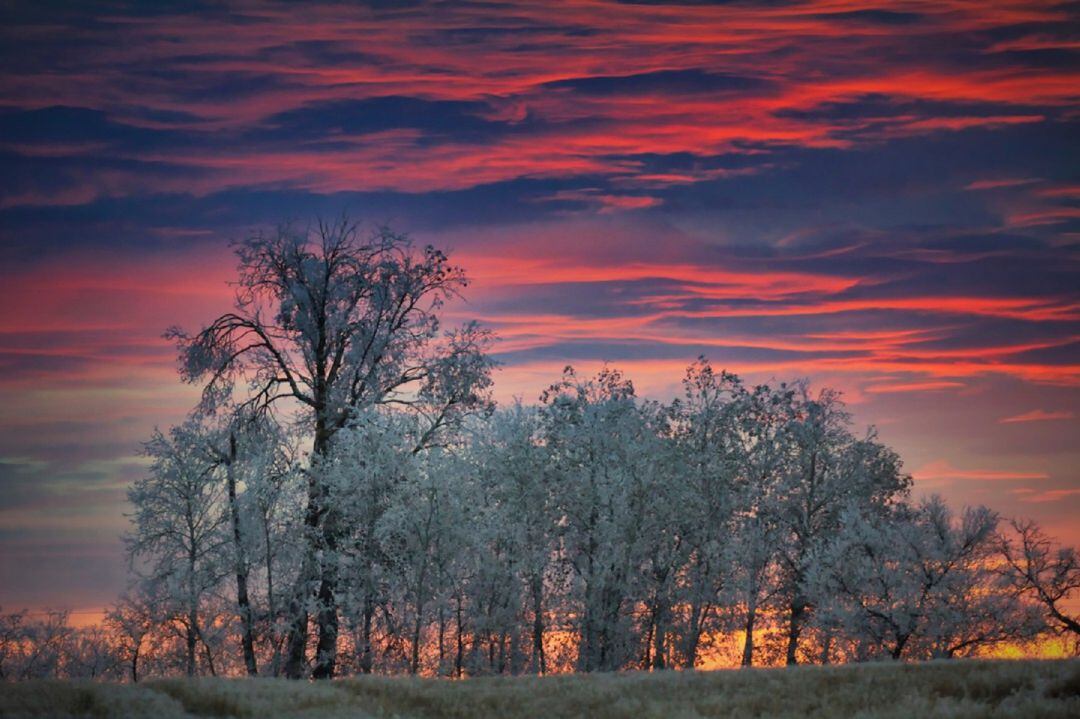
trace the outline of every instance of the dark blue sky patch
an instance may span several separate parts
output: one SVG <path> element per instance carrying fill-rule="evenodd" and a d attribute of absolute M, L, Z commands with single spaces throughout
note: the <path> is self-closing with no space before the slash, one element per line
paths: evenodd
<path fill-rule="evenodd" d="M 898 11 L 882 9 L 865 9 L 860 10 L 822 14 L 815 15 L 816 18 L 829 21 L 848 22 L 864 24 L 890 26 L 905 26 L 915 24 L 925 17 L 919 13 Z"/>
<path fill-rule="evenodd" d="M 504 132 L 506 123 L 485 119 L 484 114 L 490 112 L 490 106 L 482 102 L 440 101 L 401 96 L 386 96 L 356 100 L 340 100 L 312 104 L 273 115 L 262 123 L 263 127 L 248 133 L 248 138 L 254 142 L 278 141 L 282 140 L 300 142 L 323 139 L 340 135 L 360 135 L 392 130 L 413 129 L 422 131 L 429 142 L 453 141 L 481 141 L 493 139 Z"/>
<path fill-rule="evenodd" d="M 543 87 L 547 89 L 565 89 L 583 94 L 601 97 L 619 95 L 652 94 L 693 94 L 710 95 L 720 93 L 739 93 L 760 92 L 772 86 L 772 82 L 762 77 L 718 73 L 695 69 L 687 70 L 667 70 L 623 76 L 593 76 L 548 82 Z"/>

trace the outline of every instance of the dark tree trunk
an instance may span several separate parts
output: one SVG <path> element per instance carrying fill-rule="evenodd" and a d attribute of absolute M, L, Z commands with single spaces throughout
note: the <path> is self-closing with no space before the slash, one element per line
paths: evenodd
<path fill-rule="evenodd" d="M 365 595 L 363 608 L 361 645 L 359 656 L 359 667 L 362 674 L 371 674 L 373 667 L 372 629 L 375 607 L 374 595 L 369 588 Z"/>
<path fill-rule="evenodd" d="M 339 631 L 339 617 L 336 602 L 336 592 L 338 577 L 337 565 L 338 529 L 334 514 L 326 504 L 325 488 L 318 488 L 316 493 L 318 513 L 317 522 L 321 518 L 321 547 L 324 559 L 319 563 L 320 579 L 318 594 L 318 635 L 315 664 L 312 675 L 313 679 L 331 679 L 335 676 L 337 647 Z M 329 455 L 331 436 L 324 424 L 317 425 L 314 453 L 318 464 Z"/>
<path fill-rule="evenodd" d="M 195 624 L 196 618 L 195 613 L 192 609 L 188 615 L 188 623 L 186 635 L 186 675 L 192 678 L 195 674 L 195 666 L 196 640 Z"/>
<path fill-rule="evenodd" d="M 289 610 L 290 622 L 287 637 L 287 653 L 284 673 L 287 678 L 300 679 L 304 677 L 309 624 L 309 616 L 307 607 L 313 579 L 320 573 L 314 544 L 320 518 L 318 488 L 312 472 L 308 475 L 308 499 L 304 522 L 304 529 L 308 545 L 302 565 L 289 602 Z"/>
<path fill-rule="evenodd" d="M 312 677 L 316 679 L 331 679 L 335 672 L 338 631 L 338 617 L 335 594 L 336 588 L 336 558 L 333 554 L 337 544 L 333 524 L 324 514 L 324 489 L 318 482 L 318 463 L 329 454 L 330 436 L 325 421 L 320 418 L 316 423 L 312 468 L 308 478 L 308 504 L 305 514 L 305 530 L 308 537 L 308 555 L 295 587 L 290 605 L 293 617 L 289 631 L 286 676 L 295 679 L 303 678 L 308 632 L 308 613 L 306 605 L 310 595 L 311 582 L 317 580 L 317 597 L 319 605 L 317 614 L 318 636 L 315 661 Z M 317 560 L 320 549 L 325 558 L 321 561 Z"/>
<path fill-rule="evenodd" d="M 757 608 L 755 603 L 751 603 L 748 607 L 745 624 L 745 632 L 744 643 L 741 666 L 746 667 L 752 667 L 754 646 L 754 634 Z"/>
<path fill-rule="evenodd" d="M 665 655 L 666 633 L 665 621 L 667 613 L 665 607 L 662 606 L 661 600 L 657 599 L 653 614 L 653 624 L 654 628 L 652 633 L 653 647 L 651 668 L 654 670 L 662 670 L 666 669 L 666 659 Z"/>
<path fill-rule="evenodd" d="M 464 642 L 463 631 L 463 622 L 462 599 L 461 595 L 456 596 L 456 644 L 455 667 L 455 676 L 460 679 L 462 677 L 463 665 Z"/>
<path fill-rule="evenodd" d="M 830 659 L 833 640 L 833 630 L 827 629 L 822 642 L 822 647 L 820 661 L 821 665 L 826 665 L 830 663 Z"/>
<path fill-rule="evenodd" d="M 186 673 L 189 678 L 195 675 L 195 657 L 197 636 L 198 612 L 195 590 L 195 570 L 196 564 L 195 541 L 193 533 L 189 533 L 188 560 L 188 609 L 186 643 Z"/>
<path fill-rule="evenodd" d="M 536 574 L 532 580 L 532 595 L 534 615 L 532 634 L 533 669 L 542 675 L 546 673 L 546 663 L 543 640 L 544 630 L 543 605 L 543 582 L 541 574 Z"/>
<path fill-rule="evenodd" d="M 204 655 L 206 659 L 208 671 L 212 677 L 216 677 L 217 675 L 212 653 L 208 644 L 205 639 L 200 630 L 199 634 L 199 638 L 202 644 L 204 651 Z"/>
<path fill-rule="evenodd" d="M 227 489 L 235 551 L 235 573 L 237 589 L 237 602 L 242 633 L 242 650 L 248 676 L 254 676 L 258 674 L 254 646 L 254 619 L 248 593 L 248 572 L 241 529 L 241 523 L 234 466 L 237 455 L 236 433 L 230 432 L 229 441 L 229 452 L 226 468 Z"/>
<path fill-rule="evenodd" d="M 438 667 L 437 672 L 439 676 L 443 675 L 445 655 L 445 640 L 446 624 L 444 603 L 440 601 L 438 611 Z"/>
<path fill-rule="evenodd" d="M 802 628 L 802 624 L 806 609 L 806 604 L 800 599 L 796 599 L 791 603 L 788 633 L 788 638 L 786 654 L 786 664 L 790 666 L 798 664 L 797 654 Z"/>
<path fill-rule="evenodd" d="M 410 674 L 415 675 L 419 672 L 419 650 L 420 638 L 423 620 L 424 595 L 426 580 L 427 561 L 422 564 L 417 585 L 415 616 L 411 639 L 410 666 Z"/>
<path fill-rule="evenodd" d="M 895 646 L 891 654 L 891 658 L 898 661 L 901 657 L 910 635 L 899 635 L 897 639 Z"/>
<path fill-rule="evenodd" d="M 333 567 L 324 567 L 319 587 L 318 598 L 319 607 L 317 617 L 319 633 L 316 648 L 316 659 L 312 674 L 313 679 L 332 679 L 335 673 L 339 620 L 336 604 L 335 591 L 337 570 Z"/>

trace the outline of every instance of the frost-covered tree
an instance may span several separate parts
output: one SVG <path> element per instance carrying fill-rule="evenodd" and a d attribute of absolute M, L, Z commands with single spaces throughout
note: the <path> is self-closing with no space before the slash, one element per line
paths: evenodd
<path fill-rule="evenodd" d="M 572 570 L 577 583 L 578 628 L 577 667 L 582 671 L 611 670 L 623 666 L 633 652 L 628 612 L 638 575 L 640 551 L 646 534 L 646 516 L 651 510 L 648 479 L 656 475 L 662 460 L 655 431 L 638 407 L 631 382 L 617 371 L 605 368 L 594 379 L 582 380 L 568 367 L 561 381 L 545 391 L 543 413 L 547 445 L 551 450 L 562 558 Z"/>
<path fill-rule="evenodd" d="M 968 654 L 1002 641 L 1030 639 L 1039 629 L 1037 618 L 1014 597 L 997 590 L 997 578 L 992 566 L 996 545 L 997 515 L 984 507 L 967 508 L 958 519 L 937 495 L 914 506 L 898 505 L 886 514 L 868 514 L 852 507 L 843 514 L 842 528 L 831 545 L 822 551 L 810 577 L 821 615 L 829 617 L 855 646 L 855 658 L 885 656 L 893 659 L 946 657 Z"/>
<path fill-rule="evenodd" d="M 649 600 L 653 641 L 651 667 L 659 669 L 668 665 L 664 651 L 664 624 L 670 622 L 677 635 L 678 663 L 687 668 L 694 668 L 702 638 L 717 610 L 727 570 L 724 553 L 729 541 L 734 503 L 737 467 L 741 449 L 736 429 L 742 386 L 738 378 L 726 372 L 716 373 L 703 357 L 689 367 L 683 379 L 683 395 L 669 406 L 665 435 L 667 447 L 654 490 L 659 504 L 656 510 L 658 543 L 653 543 L 649 569 L 655 584 L 654 597 Z M 672 612 L 675 602 L 687 606 L 687 611 L 676 615 Z"/>
<path fill-rule="evenodd" d="M 129 490 L 128 498 L 135 510 L 132 515 L 133 529 L 124 539 L 134 568 L 144 582 L 154 585 L 153 595 L 161 598 L 160 616 L 182 627 L 185 641 L 185 671 L 190 677 L 196 673 L 196 648 L 202 644 L 208 664 L 212 666 L 212 652 L 203 613 L 209 596 L 228 568 L 220 559 L 227 554 L 226 514 L 222 503 L 224 489 L 213 473 L 213 467 L 199 445 L 190 439 L 199 430 L 190 423 L 172 429 L 167 435 L 157 431 L 144 449 L 151 462 L 150 471 Z"/>
<path fill-rule="evenodd" d="M 485 339 L 474 328 L 439 336 L 433 314 L 418 315 L 401 326 L 414 340 L 385 339 L 392 356 L 377 368 L 350 354 L 363 338 L 377 338 L 381 304 L 401 292 L 370 289 L 352 315 L 337 298 L 313 315 L 302 307 L 351 284 L 310 275 L 344 251 L 325 227 L 322 240 L 293 248 L 279 270 L 298 273 L 287 287 L 246 280 L 253 298 L 213 334 L 181 339 L 189 361 L 222 351 L 224 325 L 236 331 L 230 361 L 206 364 L 204 402 L 188 421 L 149 442 L 150 472 L 131 490 L 133 529 L 127 540 L 139 581 L 109 617 L 110 637 L 15 615 L 0 616 L 0 672 L 7 676 L 198 673 L 297 673 L 305 664 L 305 641 L 296 634 L 310 611 L 319 619 L 315 674 L 383 672 L 457 676 L 548 671 L 692 668 L 739 635 L 744 666 L 765 660 L 818 661 L 966 656 L 1003 642 L 1024 641 L 1042 629 L 1038 610 L 1072 618 L 1063 607 L 1078 584 L 1075 553 L 1057 550 L 1031 525 L 1016 525 L 1016 539 L 998 540 L 996 514 L 979 507 L 956 515 L 937 497 L 914 505 L 898 457 L 870 431 L 858 436 L 837 393 L 813 394 L 802 384 L 747 384 L 699 359 L 688 368 L 680 397 L 666 405 L 636 397 L 630 380 L 612 368 L 582 379 L 569 367 L 536 406 L 514 405 L 490 413 L 490 361 L 479 351 Z M 345 402 L 339 373 L 332 392 L 308 339 L 312 318 L 325 317 L 343 352 L 338 373 L 370 369 L 378 386 Z M 292 393 L 286 370 L 307 398 L 339 403 L 340 414 L 324 414 Z M 388 240 L 386 263 L 422 262 L 411 249 Z M 259 394 L 271 384 L 287 396 Z M 273 349 L 287 346 L 282 368 Z M 1071 625 L 1050 613 L 1061 632 Z"/>
<path fill-rule="evenodd" d="M 105 626 L 96 625 L 73 630 L 69 636 L 63 660 L 63 677 L 71 679 L 102 680 L 115 680 L 122 675 L 122 660 L 114 643 L 114 637 Z"/>
<path fill-rule="evenodd" d="M 1080 558 L 1075 548 L 1057 545 L 1035 522 L 1028 520 L 1011 520 L 1010 525 L 1011 532 L 1002 533 L 998 540 L 998 548 L 1005 565 L 1001 569 L 1006 582 L 1021 596 L 1040 605 L 1048 616 L 1050 624 L 1058 633 L 1071 635 L 1076 647 L 1080 649 L 1080 616 L 1069 608 L 1080 593 Z"/>
<path fill-rule="evenodd" d="M 547 670 L 544 639 L 546 630 L 547 594 L 558 581 L 554 561 L 556 520 L 547 449 L 543 442 L 539 413 L 518 402 L 495 414 L 487 425 L 478 427 L 473 445 L 480 485 L 487 509 L 485 515 L 486 541 L 503 560 L 504 573 L 510 576 L 514 586 L 509 588 L 525 594 L 517 599 L 531 616 L 529 635 L 529 666 L 534 673 L 544 674 Z"/>
<path fill-rule="evenodd" d="M 251 568 L 248 558 L 248 541 L 245 536 L 247 524 L 242 517 L 241 496 L 243 463 L 250 455 L 257 454 L 264 446 L 272 449 L 273 444 L 259 429 L 265 429 L 239 413 L 231 412 L 226 408 L 217 415 L 206 415 L 195 413 L 185 425 L 175 431 L 175 441 L 187 444 L 192 452 L 203 455 L 207 472 L 216 474 L 224 486 L 225 511 L 228 518 L 228 534 L 231 540 L 232 572 L 235 579 L 235 591 L 237 614 L 241 629 L 241 644 L 246 672 L 252 676 L 258 674 L 254 637 L 255 615 L 248 589 Z"/>
<path fill-rule="evenodd" d="M 857 439 L 850 430 L 851 419 L 836 392 L 824 390 L 815 397 L 803 386 L 784 398 L 791 403 L 776 409 L 788 417 L 783 430 L 787 460 L 774 489 L 779 525 L 777 553 L 781 575 L 781 593 L 786 602 L 787 622 L 785 660 L 788 665 L 797 663 L 800 640 L 812 601 L 806 590 L 807 576 L 820 550 L 838 529 L 841 512 L 853 505 L 872 511 L 880 511 L 905 494 L 911 479 L 901 472 L 899 459 L 893 451 L 878 442 L 872 429 L 863 439 Z"/>
<path fill-rule="evenodd" d="M 152 598 L 146 596 L 145 592 L 137 589 L 121 596 L 115 606 L 107 613 L 104 624 L 109 630 L 115 644 L 119 660 L 125 664 L 129 678 L 134 683 L 138 682 L 140 677 L 140 662 L 143 657 L 145 646 L 155 629 L 154 603 Z"/>
<path fill-rule="evenodd" d="M 364 416 L 342 432 L 336 439 L 333 464 L 325 468 L 328 498 L 341 518 L 342 531 L 338 552 L 339 571 L 343 587 L 341 606 L 351 633 L 354 650 L 353 664 L 360 673 L 369 673 L 375 668 L 377 613 L 389 603 L 388 559 L 378 532 L 380 524 L 396 498 L 399 486 L 416 470 L 417 459 L 411 450 L 414 446 L 415 423 L 395 413 L 369 410 Z"/>
<path fill-rule="evenodd" d="M 376 530 L 390 570 L 398 581 L 399 618 L 406 627 L 406 640 L 408 647 L 408 673 L 417 674 L 421 667 L 421 643 L 430 618 L 430 610 L 441 594 L 442 569 L 447 565 L 450 557 L 464 546 L 461 535 L 469 528 L 460 478 L 460 460 L 440 449 L 413 459 L 414 465 L 396 489 L 394 501 L 380 520 Z"/>
<path fill-rule="evenodd" d="M 483 356 L 488 336 L 473 325 L 445 335 L 440 331 L 439 314 L 443 304 L 466 284 L 463 271 L 451 265 L 444 254 L 430 246 L 418 251 L 406 237 L 382 229 L 365 238 L 354 224 L 344 220 L 301 231 L 286 226 L 271 234 L 258 234 L 236 246 L 240 269 L 234 308 L 192 336 L 176 328 L 167 333 L 178 341 L 182 377 L 204 385 L 202 409 L 208 412 L 224 401 L 235 401 L 241 410 L 255 414 L 285 415 L 312 443 L 304 521 L 306 554 L 290 596 L 290 622 L 285 674 L 299 678 L 305 668 L 309 610 L 313 599 L 319 628 L 313 677 L 326 679 L 334 674 L 338 641 L 337 562 L 341 524 L 328 500 L 320 465 L 328 459 L 334 437 L 368 407 L 391 404 L 421 413 L 427 423 L 420 443 L 437 443 L 440 432 L 487 403 L 489 361 Z M 245 390 L 242 397 L 232 398 L 238 386 Z"/>
<path fill-rule="evenodd" d="M 68 624 L 68 613 L 61 611 L 48 611 L 39 619 L 35 619 L 24 611 L 0 614 L 0 678 L 10 680 L 20 680 L 50 678 L 60 678 L 64 676 L 65 662 L 68 646 L 73 630 Z"/>
<path fill-rule="evenodd" d="M 740 612 L 743 620 L 736 625 L 743 633 L 742 666 L 752 666 L 755 657 L 757 631 L 760 613 L 769 608 L 782 587 L 779 565 L 780 541 L 784 527 L 784 496 L 778 491 L 789 459 L 788 428 L 793 390 L 785 384 L 775 387 L 759 385 L 742 393 L 735 408 L 737 433 L 740 439 L 734 501 L 735 508 L 724 558 L 730 576 L 724 599 Z"/>

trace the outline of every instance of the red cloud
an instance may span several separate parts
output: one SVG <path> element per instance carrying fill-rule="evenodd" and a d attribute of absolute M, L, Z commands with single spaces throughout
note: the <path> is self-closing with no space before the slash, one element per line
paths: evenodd
<path fill-rule="evenodd" d="M 940 43 L 940 37 L 985 35 L 1017 25 L 1068 21 L 1068 9 L 1046 5 L 1012 7 L 951 1 L 917 7 L 910 23 L 885 28 L 857 11 L 880 9 L 874 3 L 814 1 L 796 6 L 662 7 L 594 2 L 553 5 L 512 2 L 495 17 L 488 8 L 453 3 L 437 13 L 405 10 L 382 12 L 339 5 L 308 5 L 302 23 L 292 12 L 264 7 L 236 11 L 251 20 L 243 29 L 186 15 L 114 18 L 98 27 L 63 27 L 65 37 L 89 43 L 96 53 L 42 71 L 3 75 L 8 107 L 37 108 L 59 104 L 97 109 L 134 127 L 229 133 L 265 126 L 284 110 L 317 110 L 319 103 L 395 96 L 478 103 L 491 109 L 476 113 L 511 130 L 472 141 L 405 130 L 350 131 L 346 125 L 333 134 L 334 146 L 236 143 L 204 152 L 188 147 L 117 154 L 120 159 L 199 169 L 200 176 L 163 174 L 151 189 L 202 194 L 240 186 L 276 184 L 322 192 L 389 189 L 413 192 L 464 188 L 519 178 L 601 175 L 642 189 L 709 179 L 713 172 L 657 173 L 618 157 L 681 153 L 701 156 L 748 151 L 747 144 L 835 147 L 935 132 L 1043 121 L 1030 107 L 1065 108 L 1074 105 L 1080 73 L 1068 66 L 962 65 L 936 53 L 911 52 L 912 43 Z M 898 108 L 890 117 L 812 117 L 798 114 L 871 96 L 895 100 L 1014 106 L 1017 111 L 926 117 Z M 71 202 L 146 192 L 132 170 L 112 169 L 113 181 L 88 176 L 66 194 Z M 630 78 L 618 91 L 592 94 L 552 83 Z M 699 72 L 700 85 L 657 82 L 636 86 L 632 79 L 660 73 Z M 651 201 L 645 196 L 611 195 L 597 198 L 605 209 L 636 209 Z M 1068 50 L 1073 42 L 1039 35 L 1009 41 L 1014 45 Z M 28 154 L 80 155 L 84 145 L 15 148 Z M 226 81 L 246 87 L 241 98 L 203 89 Z M 41 196 L 31 193 L 7 198 L 8 205 L 39 203 Z M 984 52 L 991 56 L 1013 45 L 987 42 Z M 483 33 L 481 42 L 464 41 L 464 31 Z M 166 67 L 169 75 L 130 72 Z M 34 29 L 45 40 L 60 29 Z M 534 123 L 527 133 L 512 130 L 526 121 Z M 515 30 L 530 29 L 526 44 Z M 327 51 L 303 51 L 302 44 Z"/>

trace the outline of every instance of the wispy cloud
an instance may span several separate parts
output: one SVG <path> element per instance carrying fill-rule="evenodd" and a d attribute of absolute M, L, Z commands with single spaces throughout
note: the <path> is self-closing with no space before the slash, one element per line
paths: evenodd
<path fill-rule="evenodd" d="M 870 385 L 864 388 L 866 392 L 875 393 L 918 392 L 933 392 L 961 388 L 965 387 L 964 383 L 947 381 L 937 381 L 935 382 L 918 382 L 878 384 Z"/>
<path fill-rule="evenodd" d="M 1076 416 L 1074 412 L 1066 410 L 1056 411 L 1048 411 L 1037 409 L 1028 412 L 1003 418 L 998 422 L 1004 424 L 1064 420 L 1072 419 Z"/>
<path fill-rule="evenodd" d="M 955 467 L 947 460 L 942 459 L 928 463 L 911 473 L 916 481 L 952 481 L 956 480 L 985 482 L 1035 480 L 1042 480 L 1049 479 L 1049 475 L 1042 472 L 1018 471 L 995 469 L 983 469 L 961 468 Z"/>
<path fill-rule="evenodd" d="M 1021 502 L 1037 504 L 1055 502 L 1071 497 L 1080 496 L 1080 488 L 1069 488 L 1046 490 L 1035 490 L 1028 488 L 1021 488 L 1012 491 Z"/>

